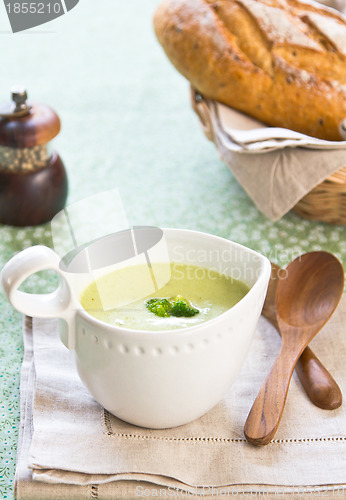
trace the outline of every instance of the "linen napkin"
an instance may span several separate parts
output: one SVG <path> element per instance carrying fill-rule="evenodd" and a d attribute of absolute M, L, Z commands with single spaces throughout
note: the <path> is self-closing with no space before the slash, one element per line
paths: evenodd
<path fill-rule="evenodd" d="M 81 383 L 75 369 L 72 351 L 68 351 L 60 341 L 57 320 L 26 319 L 24 327 L 25 352 L 21 380 L 21 424 L 16 473 L 16 495 L 18 500 L 42 499 L 135 498 L 154 496 L 192 496 L 207 498 L 253 494 L 299 498 L 307 494 L 321 495 L 330 498 L 346 498 L 346 411 L 345 406 L 333 411 L 324 411 L 314 406 L 307 397 L 297 378 L 293 376 L 286 405 L 279 429 L 273 441 L 265 447 L 257 448 L 246 442 L 243 433 L 243 426 L 254 399 L 279 350 L 280 344 L 279 335 L 267 320 L 261 316 L 247 359 L 240 375 L 223 400 L 203 417 L 187 425 L 166 430 L 151 430 L 130 425 L 114 417 L 96 403 Z M 346 323 L 346 294 L 330 321 L 312 342 L 312 348 L 340 384 L 342 390 L 346 390 L 346 338 L 344 334 Z"/>
<path fill-rule="evenodd" d="M 288 129 L 276 127 L 269 127 L 257 120 L 220 103 L 209 101 L 210 111 L 216 124 L 223 132 L 221 138 L 230 150 L 242 153 L 254 153 L 267 152 L 290 147 L 301 147 L 315 149 L 342 149 L 346 152 L 346 140 L 340 141 L 329 141 L 316 138 Z"/>
<path fill-rule="evenodd" d="M 203 98 L 192 89 L 191 96 L 192 106 L 199 118 L 205 135 L 214 142 L 220 156 L 229 167 L 236 178 L 261 212 L 272 221 L 278 220 L 289 211 L 309 192 L 334 172 L 346 166 L 346 141 L 324 141 L 283 128 L 269 127 L 233 109 L 216 102 Z"/>

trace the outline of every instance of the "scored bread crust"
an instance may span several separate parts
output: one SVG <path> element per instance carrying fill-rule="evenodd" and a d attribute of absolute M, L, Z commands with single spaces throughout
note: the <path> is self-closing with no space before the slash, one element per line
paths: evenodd
<path fill-rule="evenodd" d="M 284 127 L 327 140 L 341 140 L 339 126 L 346 117 L 346 20 L 341 14 L 314 3 L 295 0 L 165 0 L 157 9 L 154 16 L 154 26 L 157 37 L 171 62 L 191 83 L 204 96 L 223 103 L 248 114 L 271 126 Z"/>

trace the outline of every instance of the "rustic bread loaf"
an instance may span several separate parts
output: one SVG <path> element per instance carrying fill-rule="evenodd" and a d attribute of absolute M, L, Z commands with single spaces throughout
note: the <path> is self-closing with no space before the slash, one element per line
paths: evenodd
<path fill-rule="evenodd" d="M 311 3 L 295 0 L 164 0 L 155 13 L 154 26 L 158 39 L 172 63 L 192 84 L 204 96 L 219 101 L 248 114 L 272 126 L 284 127 L 327 140 L 341 140 L 339 125 L 346 117 L 346 19 L 336 11 Z"/>

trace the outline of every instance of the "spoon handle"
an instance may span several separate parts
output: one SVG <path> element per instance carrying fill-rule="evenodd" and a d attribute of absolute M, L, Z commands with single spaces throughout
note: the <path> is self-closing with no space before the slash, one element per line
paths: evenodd
<path fill-rule="evenodd" d="M 334 379 L 308 346 L 307 346 L 296 364 L 296 372 L 302 385 L 311 401 L 319 408 L 330 410 L 340 407 L 342 403 L 342 393 L 338 385 Z M 275 297 L 276 287 L 280 274 L 285 272 L 277 265 L 272 262 L 272 273 L 262 314 L 270 321 L 280 334 L 280 330 L 278 325 L 276 316 Z M 284 278 L 284 274 L 280 275 Z"/>
<path fill-rule="evenodd" d="M 285 404 L 291 378 L 294 370 L 295 364 L 301 352 L 295 352 L 295 349 L 287 349 L 282 346 L 280 351 L 270 372 L 264 382 L 255 400 L 247 418 L 244 429 L 244 433 L 247 440 L 251 443 L 257 446 L 263 446 L 269 443 L 273 438 L 279 425 Z"/>

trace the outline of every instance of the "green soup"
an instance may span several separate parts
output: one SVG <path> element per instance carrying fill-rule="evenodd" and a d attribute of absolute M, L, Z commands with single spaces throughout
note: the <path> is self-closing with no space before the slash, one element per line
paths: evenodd
<path fill-rule="evenodd" d="M 164 330 L 177 329 L 192 326 L 209 320 L 225 312 L 243 298 L 250 289 L 246 284 L 210 269 L 201 267 L 177 263 L 170 263 L 171 276 L 168 282 L 153 293 L 147 294 L 145 285 L 148 267 L 144 265 L 139 265 L 114 271 L 92 282 L 84 291 L 81 296 L 81 304 L 86 311 L 97 319 L 115 326 L 139 330 Z M 192 317 L 159 317 L 147 309 L 146 302 L 151 298 L 170 298 L 178 295 L 182 296 L 188 300 L 192 306 L 200 311 Z M 155 276 L 157 277 L 161 269 L 163 274 L 165 264 L 155 264 Z M 127 295 L 129 299 L 125 305 L 121 305 L 123 295 Z M 132 293 L 138 299 L 131 301 Z"/>

